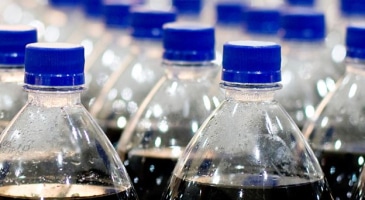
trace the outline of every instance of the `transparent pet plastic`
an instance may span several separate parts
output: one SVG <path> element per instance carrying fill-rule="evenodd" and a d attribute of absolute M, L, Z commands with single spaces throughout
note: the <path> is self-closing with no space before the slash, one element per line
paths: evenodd
<path fill-rule="evenodd" d="M 135 40 L 131 46 L 135 51 L 128 55 L 120 66 L 110 76 L 106 82 L 90 108 L 90 112 L 96 119 L 113 143 L 118 141 L 122 132 L 130 118 L 137 110 L 143 100 L 153 87 L 164 74 L 163 68 L 160 67 L 161 63 L 162 51 L 161 41 L 147 40 Z"/>
<path fill-rule="evenodd" d="M 130 175 L 138 194 L 141 199 L 159 199 L 167 185 L 168 180 L 175 165 L 182 152 L 198 128 L 209 115 L 219 104 L 222 99 L 222 95 L 217 84 L 215 85 L 214 78 L 220 68 L 211 62 L 197 62 L 193 64 L 186 62 L 171 62 L 165 61 L 163 65 L 166 71 L 165 76 L 160 80 L 146 97 L 136 114 L 127 126 L 118 145 L 118 153 L 124 161 L 127 171 Z"/>
<path fill-rule="evenodd" d="M 351 197 L 351 191 L 359 176 L 360 170 L 364 163 L 365 150 L 364 146 L 365 142 L 364 136 L 365 132 L 365 116 L 364 107 L 365 91 L 361 86 L 365 81 L 364 61 L 349 60 L 345 76 L 338 82 L 336 90 L 328 95 L 321 103 L 312 119 L 309 120 L 304 129 L 303 132 L 308 139 L 320 162 L 333 193 L 334 198 L 341 199 L 347 199 Z"/>
<path fill-rule="evenodd" d="M 320 167 L 315 156 L 298 128 L 294 122 L 274 98 L 274 92 L 282 87 L 278 84 L 240 84 L 225 82 L 221 85 L 225 88 L 225 99 L 215 111 L 210 115 L 191 140 L 175 168 L 168 188 L 161 199 L 207 199 L 211 200 L 220 199 L 269 200 L 285 199 L 289 200 L 332 199 Z"/>
<path fill-rule="evenodd" d="M 343 74 L 344 69 L 337 69 L 331 62 L 330 55 L 323 43 L 309 42 L 310 43 L 300 42 L 286 42 L 282 48 L 282 81 L 283 89 L 277 92 L 275 97 L 285 109 L 296 123 L 300 129 L 302 129 L 307 119 L 313 116 L 316 108 L 321 101 L 330 91 L 334 90 L 336 82 Z"/>
<path fill-rule="evenodd" d="M 55 87 L 33 86 L 25 86 L 29 94 L 27 103 L 0 136 L 0 162 L 1 170 L 0 199 L 109 199 L 138 199 L 121 162 L 115 151 L 103 132 L 80 102 L 81 87 Z"/>
<path fill-rule="evenodd" d="M 4 130 L 5 128 L 13 118 L 25 104 L 27 100 L 27 96 L 22 87 L 24 76 L 24 68 L 9 68 L 6 66 L 2 66 L 4 67 L 0 67 L 0 132 Z"/>

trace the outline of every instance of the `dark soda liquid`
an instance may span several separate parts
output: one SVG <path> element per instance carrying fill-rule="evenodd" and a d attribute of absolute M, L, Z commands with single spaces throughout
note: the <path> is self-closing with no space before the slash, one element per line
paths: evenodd
<path fill-rule="evenodd" d="M 351 199 L 351 194 L 361 171 L 364 162 L 365 154 L 328 151 L 319 151 L 318 155 L 318 159 L 321 165 L 323 171 L 327 180 L 333 196 L 335 200 L 340 200 Z"/>
<path fill-rule="evenodd" d="M 105 131 L 105 133 L 108 138 L 113 145 L 117 143 L 119 140 L 121 136 L 124 129 L 122 129 L 111 127 L 107 127 Z"/>
<path fill-rule="evenodd" d="M 290 185 L 271 187 L 272 188 L 264 187 L 235 187 L 224 185 L 213 185 L 206 183 L 182 180 L 182 179 L 174 176 L 168 188 L 163 195 L 162 200 L 234 200 L 333 200 L 326 186 L 325 181 L 321 180 L 313 182 L 307 182 L 295 185 Z"/>
<path fill-rule="evenodd" d="M 152 149 L 149 153 L 129 153 L 126 158 L 124 162 L 125 167 L 129 175 L 140 200 L 151 200 L 160 199 L 164 190 L 165 190 L 167 186 L 173 170 L 177 162 L 177 157 L 173 157 L 169 155 L 171 150 L 168 149 L 164 150 L 153 151 Z"/>
<path fill-rule="evenodd" d="M 137 194 L 135 193 L 133 189 L 128 189 L 117 191 L 113 188 L 111 188 L 100 186 L 76 185 L 64 185 L 50 184 L 46 185 L 34 184 L 25 185 L 7 186 L 0 187 L 0 200 L 17 200 L 26 199 L 33 200 L 31 199 L 54 200 L 138 200 Z M 38 188 L 45 188 L 42 195 L 36 193 L 41 190 Z M 69 191 L 67 191 L 67 188 L 73 188 Z"/>

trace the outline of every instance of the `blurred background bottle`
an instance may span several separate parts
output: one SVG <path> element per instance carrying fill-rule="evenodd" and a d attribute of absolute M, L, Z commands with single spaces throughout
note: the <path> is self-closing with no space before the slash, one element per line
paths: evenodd
<path fill-rule="evenodd" d="M 102 89 L 104 85 L 115 70 L 116 71 L 120 66 L 125 65 L 125 62 L 129 60 L 131 43 L 132 38 L 130 35 L 130 11 L 132 4 L 118 1 L 120 2 L 104 2 L 103 9 L 105 31 L 99 39 L 100 40 L 88 58 L 85 63 L 86 85 L 87 89 L 82 95 L 82 102 L 88 110 L 90 106 Z"/>
<path fill-rule="evenodd" d="M 281 25 L 280 22 L 280 12 L 279 8 L 269 7 L 254 7 L 252 6 L 245 10 L 245 23 L 243 27 L 244 29 L 245 38 L 249 40 L 266 41 L 274 42 L 278 43 L 280 42 L 278 34 L 279 29 Z"/>
<path fill-rule="evenodd" d="M 2 134 L 0 140 L 0 162 L 2 167 L 0 189 L 0 199 L 87 199 L 134 200 L 138 199 L 128 177 L 124 167 L 111 144 L 103 132 L 80 102 L 80 94 L 83 88 L 84 78 L 83 70 L 84 66 L 84 50 L 82 46 L 63 43 L 33 43 L 26 46 L 24 83 L 28 94 L 28 100 L 25 106 L 16 116 Z"/>
<path fill-rule="evenodd" d="M 146 97 L 135 115 L 128 124 L 118 145 L 118 152 L 122 159 L 131 178 L 141 200 L 154 199 L 159 199 L 167 185 L 168 180 L 177 161 L 185 147 L 203 121 L 218 105 L 222 97 L 221 91 L 214 81 L 219 69 L 217 65 L 213 62 L 215 57 L 214 28 L 210 26 L 193 23 L 171 23 L 164 26 L 163 40 L 164 50 L 162 67 L 165 71 L 165 74 Z"/>
<path fill-rule="evenodd" d="M 162 199 L 192 199 L 211 200 L 234 199 L 257 200 L 319 200 L 332 199 L 322 172 L 314 154 L 294 122 L 274 98 L 275 92 L 281 88 L 280 81 L 280 46 L 274 43 L 251 41 L 237 41 L 226 43 L 224 47 L 222 81 L 221 85 L 225 90 L 225 99 L 213 113 L 206 120 L 191 140 L 182 156 L 178 161 L 168 187 Z"/>
<path fill-rule="evenodd" d="M 37 42 L 37 32 L 34 27 L 26 25 L 0 25 L 0 132 L 2 132 L 12 119 L 24 105 L 27 99 L 26 93 L 23 90 L 22 85 L 24 77 L 24 66 L 25 46 L 29 43 Z"/>
<path fill-rule="evenodd" d="M 276 93 L 276 98 L 283 106 L 299 127 L 301 129 L 308 118 L 312 117 L 315 109 L 325 95 L 330 91 L 334 89 L 336 81 L 344 72 L 335 68 L 331 61 L 329 52 L 325 45 L 325 18 L 324 13 L 310 9 L 291 9 L 282 13 L 281 21 L 282 23 L 280 32 L 281 42 L 283 46 L 282 51 L 282 79 L 283 89 Z"/>
<path fill-rule="evenodd" d="M 131 115 L 135 113 L 140 106 L 140 104 L 153 87 L 164 74 L 164 70 L 160 66 L 162 59 L 162 25 L 176 20 L 176 13 L 169 10 L 158 10 L 141 7 L 135 7 L 131 12 L 131 35 L 133 39 L 130 47 L 129 54 L 117 69 L 113 72 L 105 83 L 99 94 L 95 99 L 90 108 L 90 112 L 96 118 L 98 122 L 105 131 L 110 140 L 114 143 L 118 141 Z"/>
<path fill-rule="evenodd" d="M 361 86 L 365 81 L 365 43 L 363 39 L 365 34 L 365 26 L 355 27 L 356 26 L 347 28 L 346 45 L 347 49 L 346 68 L 346 72 L 336 85 L 336 89 L 325 97 L 317 109 L 312 119 L 310 119 L 303 130 L 303 133 L 311 143 L 313 149 L 316 153 L 333 193 L 335 199 L 350 199 L 352 190 L 359 177 L 360 170 L 364 163 L 365 150 L 364 146 L 365 142 L 364 138 L 365 132 L 365 114 L 363 109 L 365 100 L 365 90 Z"/>

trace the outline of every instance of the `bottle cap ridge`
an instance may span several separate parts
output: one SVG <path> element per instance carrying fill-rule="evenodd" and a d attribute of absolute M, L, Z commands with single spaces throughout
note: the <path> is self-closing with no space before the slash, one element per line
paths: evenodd
<path fill-rule="evenodd" d="M 222 80 L 224 81 L 236 83 L 273 83 L 281 81 L 281 73 L 280 69 L 281 65 L 281 49 L 280 45 L 272 42 L 250 41 L 234 41 L 224 44 L 223 53 L 223 61 L 222 65 L 223 69 L 222 74 Z"/>
<path fill-rule="evenodd" d="M 351 26 L 347 27 L 346 34 L 346 43 L 347 53 L 347 57 L 352 58 L 365 59 L 365 39 L 364 41 L 365 35 L 365 25 L 357 25 L 355 26 Z"/>
<path fill-rule="evenodd" d="M 31 26 L 25 25 L 0 25 L 0 65 L 19 65 L 21 68 L 24 64 L 25 50 L 26 44 L 37 42 L 37 32 L 36 28 Z"/>
<path fill-rule="evenodd" d="M 64 43 L 33 43 L 26 46 L 25 67 L 25 75 L 24 82 L 29 85 L 48 86 L 76 86 L 84 84 L 84 48 L 79 45 Z"/>
<path fill-rule="evenodd" d="M 215 40 L 214 27 L 206 25 L 197 23 L 178 23 L 171 23 L 165 24 L 163 28 L 164 32 L 163 37 L 163 45 L 165 50 L 163 56 L 163 58 L 167 60 L 180 61 L 212 61 L 215 57 Z"/>

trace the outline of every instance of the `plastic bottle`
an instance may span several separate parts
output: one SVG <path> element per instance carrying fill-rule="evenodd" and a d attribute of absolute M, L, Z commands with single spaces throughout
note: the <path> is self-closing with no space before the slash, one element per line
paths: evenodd
<path fill-rule="evenodd" d="M 331 21 L 328 28 L 328 33 L 326 39 L 327 46 L 331 49 L 332 61 L 341 67 L 345 68 L 345 62 L 344 62 L 346 55 L 345 40 L 345 35 L 346 27 L 350 25 L 354 25 L 359 23 L 363 23 L 365 20 L 365 1 L 361 0 L 360 1 L 356 0 L 341 0 L 337 1 L 332 1 L 333 6 L 338 6 L 333 8 L 327 12 L 327 16 Z"/>
<path fill-rule="evenodd" d="M 162 27 L 164 23 L 175 21 L 176 17 L 176 13 L 172 11 L 162 10 L 154 10 L 139 7 L 131 9 L 132 43 L 130 46 L 130 53 L 116 70 L 112 74 L 105 83 L 99 94 L 95 99 L 90 108 L 90 112 L 94 116 L 105 131 L 110 140 L 114 143 L 118 141 L 123 130 L 131 115 L 135 113 L 145 97 L 163 75 L 163 70 L 160 66 L 162 54 L 162 46 L 161 42 L 162 36 Z"/>
<path fill-rule="evenodd" d="M 364 126 L 365 116 L 363 109 L 365 98 L 365 91 L 361 86 L 365 81 L 365 43 L 363 39 L 365 32 L 365 26 L 360 27 L 350 27 L 347 29 L 346 44 L 347 49 L 346 68 L 346 72 L 344 76 L 336 85 L 336 89 L 325 97 L 317 109 L 313 118 L 309 120 L 303 132 L 311 143 L 313 149 L 316 153 L 333 193 L 334 199 L 350 199 L 352 188 L 358 179 L 361 167 L 364 163 L 365 150 L 364 146 L 365 142 L 364 138 L 365 132 Z"/>
<path fill-rule="evenodd" d="M 11 122 L 1 135 L 0 140 L 0 152 L 1 174 L 0 195 L 1 199 L 104 199 L 133 200 L 138 199 L 128 177 L 124 167 L 111 144 L 103 132 L 80 102 L 80 95 L 82 91 L 84 80 L 83 70 L 84 66 L 84 50 L 81 46 L 64 43 L 34 43 L 27 45 L 25 59 L 25 89 L 28 93 L 28 99 L 27 103 Z"/>
<path fill-rule="evenodd" d="M 343 70 L 339 70 L 332 64 L 329 52 L 325 45 L 325 18 L 322 12 L 313 11 L 313 10 L 300 9 L 288 11 L 282 14 L 282 26 L 280 35 L 283 47 L 282 78 L 283 89 L 276 93 L 276 99 L 282 104 L 285 109 L 301 129 L 307 119 L 313 116 L 315 109 L 322 99 L 330 91 L 334 89 L 336 80 L 343 74 Z"/>
<path fill-rule="evenodd" d="M 215 26 L 216 30 L 216 45 L 218 52 L 222 53 L 223 49 L 223 44 L 228 41 L 233 40 L 243 40 L 244 35 L 243 34 L 244 15 L 244 11 L 247 9 L 247 5 L 244 4 L 243 1 L 233 0 L 228 1 L 226 0 L 220 0 L 215 4 L 216 24 Z"/>
<path fill-rule="evenodd" d="M 245 17 L 244 34 L 246 39 L 260 41 L 268 41 L 278 43 L 280 42 L 278 33 L 280 26 L 280 13 L 279 9 L 274 8 L 260 7 L 249 7 L 245 12 Z"/>
<path fill-rule="evenodd" d="M 68 41 L 68 38 L 71 37 L 72 33 L 82 25 L 85 21 L 81 8 L 81 0 L 48 0 L 48 7 L 42 14 L 42 16 L 38 22 L 37 20 L 37 25 L 40 34 L 40 41 L 51 42 L 63 42 Z"/>
<path fill-rule="evenodd" d="M 85 18 L 85 22 L 78 27 L 78 28 L 73 30 L 73 32 L 67 40 L 67 42 L 81 44 L 85 49 L 85 56 L 87 62 L 89 57 L 93 58 L 97 57 L 99 53 L 105 50 L 105 45 L 107 42 L 101 39 L 106 32 L 105 27 L 103 21 L 103 13 L 102 0 L 82 0 L 82 5 L 83 11 Z"/>
<path fill-rule="evenodd" d="M 222 81 L 221 85 L 225 90 L 225 99 L 219 106 L 206 120 L 196 133 L 184 151 L 175 168 L 169 185 L 162 199 L 168 199 L 233 200 L 237 199 L 252 200 L 317 200 L 332 199 L 327 187 L 323 174 L 316 158 L 300 131 L 291 118 L 274 98 L 275 91 L 281 88 L 280 82 L 280 46 L 275 43 L 251 41 L 235 41 L 224 44 Z"/>
<path fill-rule="evenodd" d="M 183 23 L 172 23 L 164 25 L 164 53 L 162 66 L 165 70 L 165 74 L 146 97 L 136 114 L 127 126 L 118 145 L 118 153 L 121 157 L 131 178 L 141 200 L 156 199 L 160 198 L 178 158 L 195 132 L 209 114 L 218 106 L 221 95 L 218 85 L 214 86 L 214 78 L 218 72 L 219 68 L 214 62 L 214 27 L 199 24 Z"/>
<path fill-rule="evenodd" d="M 37 42 L 37 33 L 35 27 L 24 25 L 0 25 L 0 132 L 2 132 L 9 123 L 10 121 L 23 106 L 27 100 L 26 94 L 21 86 L 24 76 L 24 62 L 25 46 L 29 43 Z"/>
<path fill-rule="evenodd" d="M 106 30 L 99 39 L 100 40 L 94 48 L 94 50 L 87 59 L 85 63 L 86 85 L 87 89 L 82 95 L 82 102 L 87 109 L 89 109 L 89 107 L 98 95 L 107 81 L 114 71 L 118 70 L 119 67 L 129 60 L 130 53 L 131 37 L 129 34 L 130 20 L 130 11 L 131 4 L 122 2 L 105 2 L 103 6 L 104 24 Z"/>

